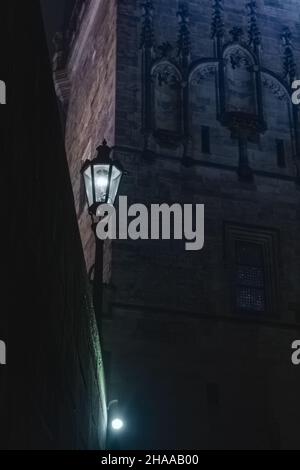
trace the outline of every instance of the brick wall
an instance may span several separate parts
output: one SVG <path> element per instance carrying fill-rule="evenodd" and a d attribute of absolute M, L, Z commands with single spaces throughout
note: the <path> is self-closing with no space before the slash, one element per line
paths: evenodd
<path fill-rule="evenodd" d="M 78 36 L 70 53 L 67 66 L 70 85 L 70 97 L 66 125 L 66 147 L 79 225 L 88 269 L 92 266 L 94 257 L 93 235 L 90 229 L 90 221 L 87 214 L 80 172 L 84 159 L 94 157 L 96 153 L 96 147 L 102 143 L 103 139 L 107 140 L 110 145 L 114 145 L 115 131 L 115 104 L 116 82 L 116 50 L 117 6 L 116 1 L 103 0 L 89 2 Z"/>

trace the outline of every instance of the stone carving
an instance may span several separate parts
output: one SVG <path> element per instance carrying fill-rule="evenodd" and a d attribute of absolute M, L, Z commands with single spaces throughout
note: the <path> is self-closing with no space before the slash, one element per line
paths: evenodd
<path fill-rule="evenodd" d="M 232 39 L 232 42 L 239 42 L 243 39 L 242 38 L 244 35 L 243 29 L 240 27 L 234 26 L 229 32 L 230 35 Z"/>
<path fill-rule="evenodd" d="M 179 132 L 180 126 L 181 85 L 180 87 L 181 79 L 180 74 L 172 64 L 166 62 L 157 65 L 152 72 L 153 100 L 153 106 L 155 130 L 166 131 L 175 133 Z"/>
<path fill-rule="evenodd" d="M 210 77 L 214 76 L 217 70 L 217 65 L 216 63 L 212 63 L 210 64 L 204 64 L 200 66 L 192 73 L 190 81 L 191 85 L 198 85 L 201 81 Z"/>
<path fill-rule="evenodd" d="M 283 65 L 284 77 L 289 79 L 292 83 L 296 76 L 296 65 L 294 57 L 293 46 L 292 41 L 293 37 L 291 32 L 289 28 L 285 27 L 282 33 L 281 38 L 283 49 Z"/>
<path fill-rule="evenodd" d="M 170 59 L 172 55 L 173 49 L 174 49 L 172 45 L 168 42 L 163 42 L 162 44 L 157 47 L 156 55 L 157 59 L 161 59 L 165 58 Z"/>
<path fill-rule="evenodd" d="M 261 41 L 261 34 L 258 26 L 257 17 L 257 4 L 256 0 L 250 0 L 246 5 L 248 12 L 249 19 L 248 24 L 248 36 L 249 46 L 252 46 L 255 51 L 259 45 L 260 47 Z"/>
<path fill-rule="evenodd" d="M 178 87 L 180 83 L 180 78 L 179 74 L 176 69 L 172 64 L 168 63 L 163 63 L 158 65 L 154 68 L 154 69 L 152 73 L 152 78 L 159 86 L 166 85 L 167 85 L 173 88 L 178 88 Z"/>
<path fill-rule="evenodd" d="M 238 46 L 230 46 L 225 52 L 224 62 L 225 66 L 225 81 L 226 103 L 226 111 L 233 111 L 251 113 L 256 114 L 255 78 L 253 68 L 253 61 L 250 55 L 245 50 Z"/>
<path fill-rule="evenodd" d="M 188 7 L 185 2 L 180 2 L 179 7 L 177 14 L 179 25 L 179 31 L 177 43 L 177 50 L 178 56 L 183 57 L 189 57 L 191 50 L 191 44 L 190 33 L 188 24 L 189 22 Z"/>
<path fill-rule="evenodd" d="M 142 21 L 143 19 L 142 27 L 140 45 L 141 48 L 146 48 L 151 49 L 154 44 L 154 34 L 153 17 L 154 9 L 152 0 L 147 0 L 141 4 L 142 12 Z"/>
<path fill-rule="evenodd" d="M 253 61 L 251 60 L 249 55 L 244 52 L 241 48 L 234 48 L 236 49 L 231 50 L 229 54 L 225 56 L 224 61 L 227 66 L 230 61 L 231 68 L 234 70 L 238 68 L 245 68 L 249 70 L 249 71 L 252 70 L 253 65 Z"/>
<path fill-rule="evenodd" d="M 142 22 L 141 46 L 143 50 L 143 71 L 144 83 L 143 102 L 144 130 L 158 138 L 178 136 L 178 140 L 190 135 L 190 120 L 189 116 L 191 103 L 190 94 L 194 93 L 201 95 L 205 87 L 198 88 L 202 80 L 212 80 L 204 86 L 215 87 L 215 78 L 218 77 L 218 98 L 214 105 L 221 122 L 228 127 L 230 122 L 238 122 L 246 128 L 251 128 L 253 133 L 261 132 L 265 129 L 262 88 L 267 87 L 280 101 L 287 101 L 289 97 L 284 85 L 260 66 L 261 33 L 258 25 L 257 0 L 246 0 L 248 19 L 248 29 L 244 31 L 239 23 L 228 32 L 231 37 L 224 51 L 224 0 L 212 0 L 212 12 L 211 38 L 215 40 L 213 56 L 209 59 L 199 60 L 191 64 L 191 36 L 189 26 L 188 2 L 179 0 L 177 15 L 179 25 L 176 45 L 172 45 L 167 40 L 159 45 L 155 44 L 153 18 L 154 9 L 152 0 L 142 0 L 143 17 Z M 283 49 L 284 77 L 289 84 L 296 72 L 291 32 L 288 28 L 284 28 L 281 38 Z"/>
<path fill-rule="evenodd" d="M 277 81 L 271 77 L 264 74 L 262 76 L 262 82 L 263 86 L 271 91 L 279 100 L 284 101 L 289 101 L 289 96 L 287 92 L 283 86 Z"/>
<path fill-rule="evenodd" d="M 223 0 L 214 0 L 213 3 L 212 23 L 211 28 L 211 37 L 212 39 L 216 38 L 220 38 L 224 36 L 224 29 L 223 14 L 224 8 L 223 4 Z"/>

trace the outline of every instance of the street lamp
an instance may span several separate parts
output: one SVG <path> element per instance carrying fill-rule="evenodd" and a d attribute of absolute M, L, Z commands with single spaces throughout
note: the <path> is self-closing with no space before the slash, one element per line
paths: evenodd
<path fill-rule="evenodd" d="M 95 251 L 94 277 L 93 282 L 93 300 L 99 331 L 100 333 L 100 321 L 102 309 L 102 295 L 103 273 L 103 240 L 99 239 L 96 233 L 98 212 L 98 208 L 103 204 L 114 204 L 118 191 L 122 176 L 124 172 L 121 164 L 111 159 L 111 155 L 112 149 L 108 146 L 105 140 L 97 149 L 97 156 L 92 160 L 88 160 L 84 163 L 81 171 L 84 181 L 89 213 L 92 219 L 92 228 L 95 235 L 96 250 Z"/>
<path fill-rule="evenodd" d="M 115 418 L 114 420 L 113 418 L 111 425 L 113 430 L 115 431 L 119 431 L 124 427 L 124 423 L 122 419 L 120 418 Z"/>
<path fill-rule="evenodd" d="M 107 407 L 108 417 L 108 423 L 109 423 L 107 431 L 107 448 L 113 450 L 118 450 L 121 448 L 120 444 L 120 440 L 122 433 L 126 428 L 126 420 L 123 419 L 122 413 L 120 413 L 119 405 L 119 401 L 115 399 L 110 401 Z"/>
<path fill-rule="evenodd" d="M 88 204 L 89 212 L 91 214 L 96 215 L 98 207 L 104 203 L 113 205 L 117 194 L 123 173 L 123 169 L 120 163 L 112 160 L 110 156 L 112 149 L 108 146 L 105 140 L 97 149 L 97 156 L 92 160 L 88 160 L 85 162 L 81 171 L 83 176 Z"/>

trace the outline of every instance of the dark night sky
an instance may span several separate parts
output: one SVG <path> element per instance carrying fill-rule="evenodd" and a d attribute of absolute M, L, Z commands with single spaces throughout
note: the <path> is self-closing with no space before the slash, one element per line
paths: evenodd
<path fill-rule="evenodd" d="M 74 0 L 40 0 L 44 17 L 45 25 L 49 47 L 52 48 L 52 39 L 56 31 L 61 30 L 63 26 L 65 17 L 71 9 Z"/>

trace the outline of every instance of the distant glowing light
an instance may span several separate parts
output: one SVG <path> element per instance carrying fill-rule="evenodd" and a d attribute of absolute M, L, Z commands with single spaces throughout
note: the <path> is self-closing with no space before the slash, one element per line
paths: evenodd
<path fill-rule="evenodd" d="M 124 426 L 124 423 L 122 419 L 116 418 L 117 419 L 113 419 L 111 425 L 112 425 L 112 429 L 116 431 L 117 431 L 121 430 Z"/>

